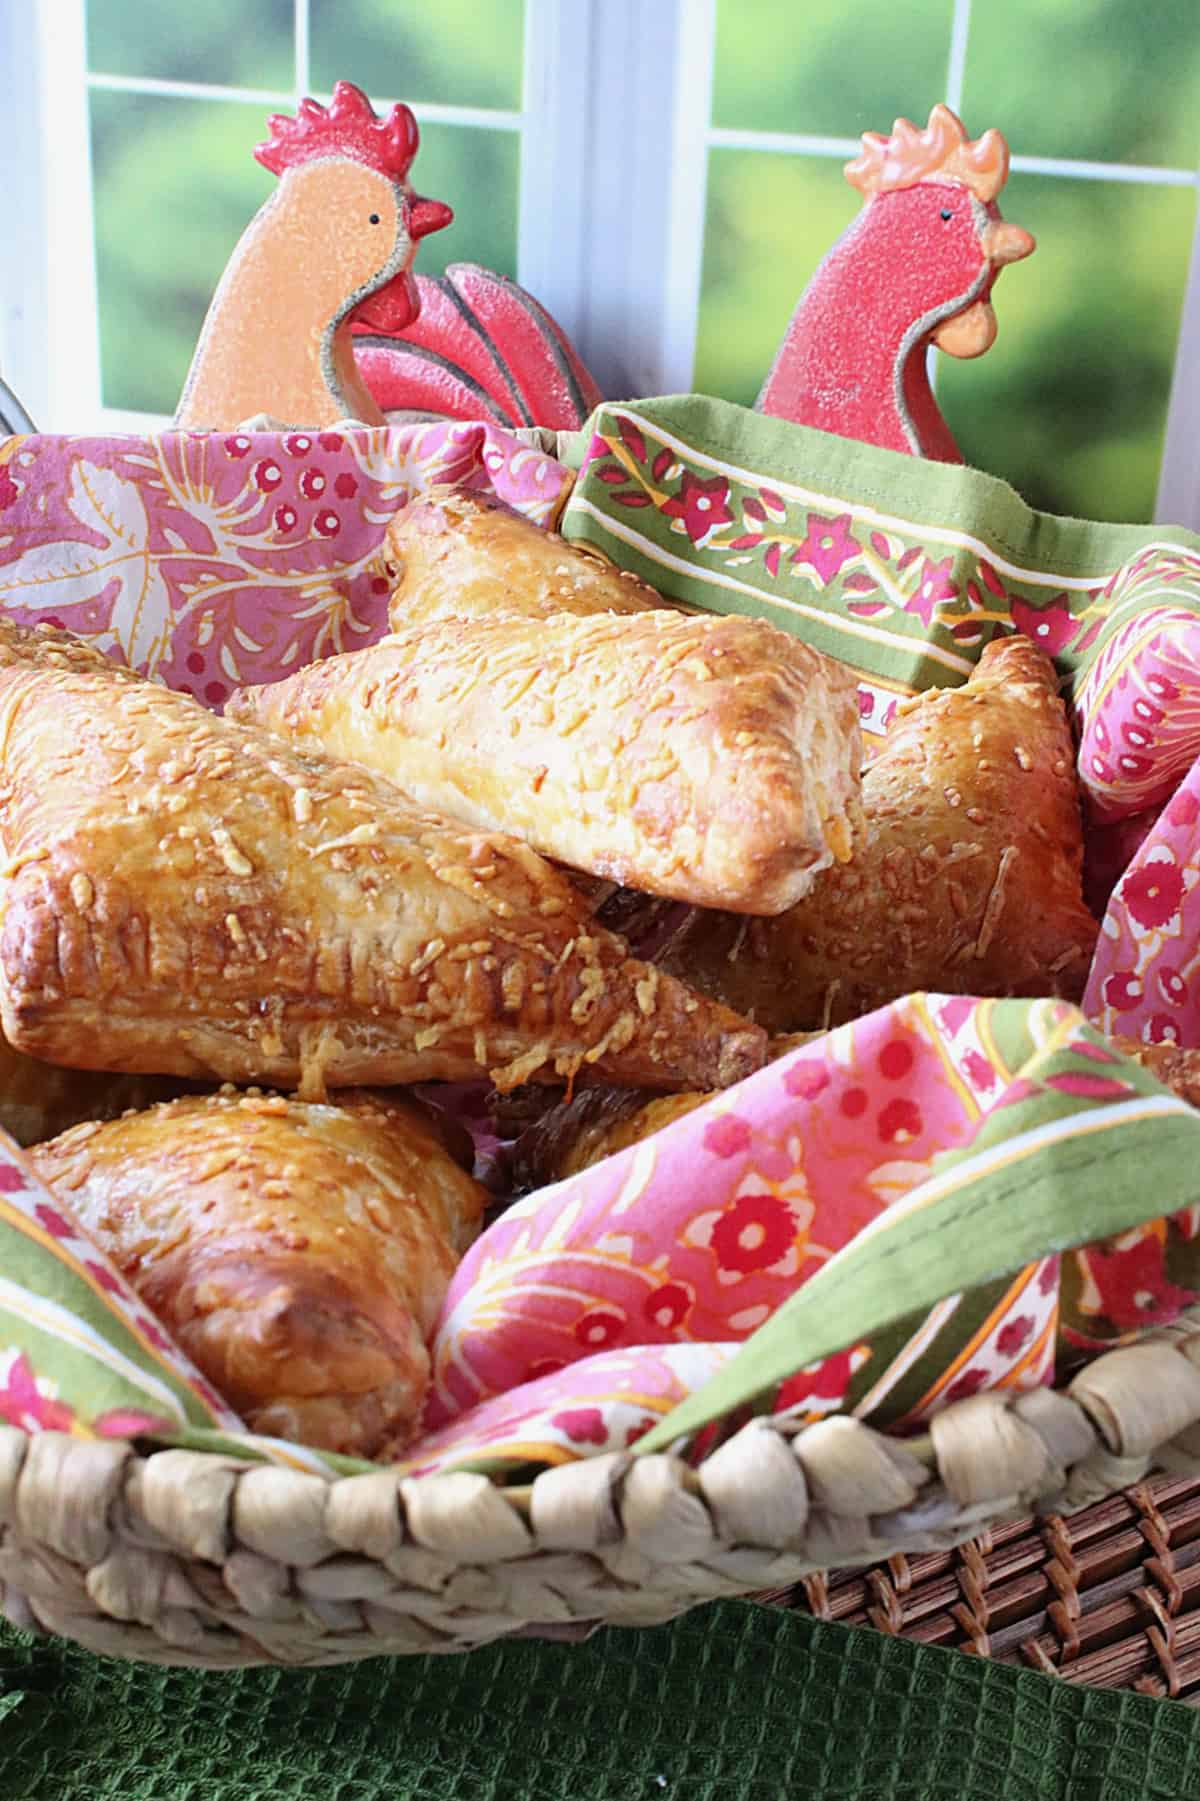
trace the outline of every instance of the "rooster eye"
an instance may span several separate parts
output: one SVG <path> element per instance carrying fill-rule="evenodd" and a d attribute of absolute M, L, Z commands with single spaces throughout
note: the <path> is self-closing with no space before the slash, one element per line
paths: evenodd
<path fill-rule="evenodd" d="M 380 215 L 377 213 L 372 213 L 369 217 L 369 222 L 374 225 L 380 223 Z M 942 215 L 947 218 L 950 216 L 948 212 Z"/>
<path fill-rule="evenodd" d="M 940 210 L 940 218 L 944 221 L 949 222 L 953 216 L 951 209 L 944 208 Z"/>

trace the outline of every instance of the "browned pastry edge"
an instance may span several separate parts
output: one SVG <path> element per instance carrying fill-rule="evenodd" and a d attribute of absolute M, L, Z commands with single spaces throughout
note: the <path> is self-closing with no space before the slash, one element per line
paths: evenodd
<path fill-rule="evenodd" d="M 255 1430 L 355 1455 L 380 1456 L 403 1445 L 419 1415 L 430 1373 L 426 1343 L 458 1257 L 479 1231 L 486 1194 L 443 1150 L 436 1130 L 401 1097 L 349 1094 L 342 1105 L 312 1104 L 266 1095 L 225 1093 L 173 1101 L 108 1122 L 80 1125 L 30 1152 L 34 1166 L 64 1206 L 114 1262 L 206 1377 Z"/>
<path fill-rule="evenodd" d="M 661 948 L 649 948 L 662 916 L 643 909 L 638 949 L 679 977 L 777 1032 L 844 1023 L 912 991 L 1079 998 L 1087 976 L 1099 927 L 1082 900 L 1083 838 L 1073 745 L 1053 666 L 1032 641 L 1018 634 L 990 643 L 970 679 L 959 687 L 928 691 L 901 709 L 880 754 L 863 778 L 864 834 L 850 862 L 821 873 L 806 899 L 770 921 L 695 910 L 680 921 L 668 920 Z M 605 923 L 615 915 L 611 901 L 600 910 Z M 628 909 L 622 923 L 634 933 Z"/>
<path fill-rule="evenodd" d="M 1113 1033 L 1109 1040 L 1120 1052 L 1149 1070 L 1160 1082 L 1193 1106 L 1200 1107 L 1200 1049 L 1185 1049 L 1170 1043 L 1150 1044 Z"/>
<path fill-rule="evenodd" d="M 671 605 L 651 586 L 607 561 L 598 551 L 575 545 L 516 512 L 494 495 L 454 486 L 437 486 L 415 497 L 393 517 L 385 539 L 381 566 L 395 585 L 391 602 L 391 621 L 394 631 L 437 617 L 484 617 L 506 610 L 528 618 L 546 618 L 556 614 L 638 613 Z"/>
<path fill-rule="evenodd" d="M 623 942 L 597 929 L 571 885 L 518 839 L 466 830 L 406 804 L 389 784 L 356 767 L 294 752 L 271 734 L 216 718 L 192 700 L 141 679 L 66 634 L 0 623 L 0 844 L 7 862 L 0 874 L 0 1017 L 14 1047 L 51 1063 L 296 1087 L 313 1096 L 332 1086 L 466 1079 L 487 1071 L 500 1086 L 593 1067 L 610 1079 L 657 1087 L 724 1085 L 762 1064 L 762 1031 L 629 956 Z"/>

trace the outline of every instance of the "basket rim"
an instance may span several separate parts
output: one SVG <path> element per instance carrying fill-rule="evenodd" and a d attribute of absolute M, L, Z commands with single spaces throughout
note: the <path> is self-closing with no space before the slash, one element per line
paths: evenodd
<path fill-rule="evenodd" d="M 390 1469 L 330 1477 L 224 1454 L 0 1427 L 0 1581 L 5 1616 L 22 1627 L 62 1634 L 103 1653 L 203 1667 L 338 1662 L 379 1654 L 462 1650 L 516 1633 L 581 1638 L 601 1624 L 652 1625 L 717 1596 L 755 1596 L 828 1568 L 874 1563 L 900 1552 L 948 1549 L 995 1523 L 1031 1512 L 1071 1512 L 1141 1479 L 1154 1464 L 1190 1473 L 1200 1462 L 1200 1304 L 1173 1324 L 1088 1361 L 1064 1387 L 983 1392 L 948 1404 L 919 1439 L 893 1438 L 844 1414 L 807 1424 L 759 1415 L 693 1468 L 673 1453 L 616 1452 L 548 1467 L 522 1487 L 502 1488 L 484 1474 L 457 1471 L 410 1478 Z"/>

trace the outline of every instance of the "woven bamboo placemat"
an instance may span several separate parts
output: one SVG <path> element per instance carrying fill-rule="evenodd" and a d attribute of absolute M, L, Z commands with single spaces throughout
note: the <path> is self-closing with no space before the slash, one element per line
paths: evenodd
<path fill-rule="evenodd" d="M 1200 1479 L 1159 1476 L 1070 1516 L 1024 1518 L 980 1535 L 951 1551 L 894 1557 L 874 1568 L 823 1573 L 763 1598 L 831 1622 L 868 1627 L 909 1640 L 1053 1673 L 1073 1683 L 1172 1697 L 1200 1707 Z"/>

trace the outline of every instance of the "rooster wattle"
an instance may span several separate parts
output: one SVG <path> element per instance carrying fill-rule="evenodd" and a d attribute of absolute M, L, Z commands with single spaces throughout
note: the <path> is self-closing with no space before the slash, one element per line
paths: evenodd
<path fill-rule="evenodd" d="M 1028 256 L 1036 246 L 1030 233 L 1002 219 L 995 201 L 1008 175 L 1009 146 L 994 128 L 971 142 L 955 113 L 937 104 L 924 131 L 901 118 L 890 137 L 864 133 L 862 154 L 846 167 L 847 178 L 867 199 L 856 219 L 826 255 L 801 298 L 756 404 L 759 411 L 860 441 L 949 463 L 963 460 L 935 401 L 927 376 L 926 351 L 930 343 L 957 357 L 974 357 L 989 349 L 997 331 L 990 293 L 999 268 Z"/>
<path fill-rule="evenodd" d="M 421 304 L 410 268 L 418 239 L 451 223 L 450 207 L 414 194 L 407 176 L 420 141 L 416 121 L 408 106 L 398 104 L 381 120 L 359 88 L 339 81 L 328 109 L 307 98 L 293 118 L 278 114 L 269 121 L 271 139 L 254 151 L 258 160 L 282 180 L 248 226 L 231 258 L 208 312 L 176 416 L 178 426 L 229 429 L 261 413 L 291 424 L 316 428 L 349 417 L 374 425 L 385 422 L 354 361 L 352 326 L 395 333 L 413 320 Z"/>

